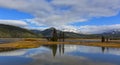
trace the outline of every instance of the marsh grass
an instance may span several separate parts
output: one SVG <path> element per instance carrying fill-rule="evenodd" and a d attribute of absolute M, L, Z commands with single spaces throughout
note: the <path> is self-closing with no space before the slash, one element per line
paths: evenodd
<path fill-rule="evenodd" d="M 26 38 L 22 40 L 26 41 L 37 41 L 39 39 L 31 38 Z"/>
<path fill-rule="evenodd" d="M 113 40 L 115 41 L 103 42 L 105 43 L 99 42 L 88 42 L 90 41 L 84 42 L 77 42 L 79 41 L 75 42 L 66 42 L 68 41 L 62 42 L 57 42 L 45 41 L 41 41 L 41 40 L 37 38 L 38 39 L 32 38 L 27 38 L 20 41 L 16 42 L 15 42 L 4 44 L 0 44 L 0 51 L 7 51 L 11 50 L 20 49 L 35 48 L 42 46 L 40 45 L 44 45 L 48 44 L 46 45 L 57 44 L 70 44 L 79 45 L 92 46 L 103 47 L 107 47 L 120 48 L 120 42 L 119 44 L 120 41 L 117 41 Z M 72 40 L 71 38 L 70 40 Z"/>

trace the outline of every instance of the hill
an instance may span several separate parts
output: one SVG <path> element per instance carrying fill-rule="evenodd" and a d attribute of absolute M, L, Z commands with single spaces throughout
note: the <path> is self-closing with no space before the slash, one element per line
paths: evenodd
<path fill-rule="evenodd" d="M 120 30 L 113 30 L 109 31 L 102 33 L 102 35 L 106 36 L 112 39 L 120 39 Z"/>
<path fill-rule="evenodd" d="M 45 37 L 49 37 L 52 36 L 53 29 L 56 29 L 52 27 L 47 29 L 46 29 L 42 31 L 38 30 L 30 30 L 33 32 L 37 34 L 41 34 Z M 60 32 L 63 32 L 59 30 L 57 30 L 57 32 L 58 36 Z"/>
<path fill-rule="evenodd" d="M 0 24 L 0 38 L 25 38 L 34 37 L 38 37 L 38 35 L 34 33 L 29 30 L 25 29 L 15 26 L 10 25 Z"/>
<path fill-rule="evenodd" d="M 81 34 L 72 32 L 64 32 L 66 39 L 67 38 L 100 38 L 100 35 L 96 34 L 89 35 L 85 34 Z M 56 29 L 53 27 L 46 29 L 42 31 L 36 30 L 32 30 L 33 32 L 37 34 L 41 34 L 45 37 L 49 37 L 52 36 L 53 29 Z M 58 30 L 57 31 L 58 37 L 61 31 L 62 32 L 64 31 Z"/>
<path fill-rule="evenodd" d="M 54 27 L 49 28 L 42 31 L 38 30 L 29 30 L 15 26 L 10 25 L 0 24 L 0 38 L 29 38 L 44 37 L 50 37 L 52 34 Z M 103 37 L 103 35 L 108 37 L 112 39 L 112 38 L 116 39 L 120 39 L 120 31 L 118 30 L 111 30 L 113 31 L 108 31 L 104 33 L 100 34 L 83 34 L 71 32 L 68 32 L 64 31 L 66 39 L 67 38 L 84 38 L 88 39 L 95 38 L 101 38 L 102 35 Z M 60 30 L 57 30 L 58 37 L 60 34 L 60 32 L 64 32 Z"/>

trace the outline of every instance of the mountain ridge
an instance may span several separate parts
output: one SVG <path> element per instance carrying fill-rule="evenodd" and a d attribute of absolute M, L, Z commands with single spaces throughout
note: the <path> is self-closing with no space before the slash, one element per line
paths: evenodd
<path fill-rule="evenodd" d="M 60 33 L 60 32 L 64 32 L 66 38 L 91 38 L 91 36 L 94 38 L 100 38 L 100 36 L 96 35 L 92 34 L 94 35 L 81 34 L 72 32 L 63 31 L 59 30 L 56 29 L 56 30 L 59 37 Z M 48 37 L 52 36 L 52 32 L 54 28 L 55 29 L 56 28 L 52 27 L 47 29 L 46 29 L 42 31 L 37 30 L 35 31 L 36 30 L 32 31 L 35 33 L 39 33 L 43 35 L 44 37 Z"/>
<path fill-rule="evenodd" d="M 29 30 L 15 26 L 12 25 L 0 24 L 0 38 L 24 38 L 33 37 L 37 37 L 37 35 Z"/>
<path fill-rule="evenodd" d="M 15 26 L 10 25 L 0 24 L 0 38 L 33 38 L 44 37 L 48 37 L 46 36 L 50 37 L 52 34 L 53 29 L 56 29 L 53 27 L 49 28 L 42 31 L 38 30 L 33 29 L 35 30 L 30 30 L 22 28 Z M 82 34 L 71 32 L 64 31 L 58 30 L 56 30 L 59 37 L 60 33 L 60 32 L 64 32 L 66 38 L 90 38 L 88 39 L 97 38 L 101 38 L 101 36 L 105 36 L 111 38 L 119 38 L 120 40 L 120 31 L 116 30 L 111 31 L 113 30 L 105 32 L 101 34 Z"/>

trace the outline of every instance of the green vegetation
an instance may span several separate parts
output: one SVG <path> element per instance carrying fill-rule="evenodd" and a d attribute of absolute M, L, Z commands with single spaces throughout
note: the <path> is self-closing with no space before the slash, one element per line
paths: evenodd
<path fill-rule="evenodd" d="M 52 27 L 48 29 L 42 30 L 44 31 L 34 30 L 29 30 L 15 26 L 9 25 L 0 24 L 0 38 L 36 38 L 40 37 L 38 38 L 42 37 L 46 38 L 44 37 L 52 37 L 53 28 L 54 29 L 56 29 Z M 82 34 L 71 32 L 64 32 L 64 39 L 65 38 L 73 38 L 88 39 L 101 39 L 101 36 L 104 35 L 106 39 L 107 38 L 111 40 L 119 40 L 120 38 L 120 32 L 114 32 L 114 35 L 113 32 L 106 33 L 100 34 Z M 63 33 L 63 31 L 59 30 L 56 30 L 57 35 L 55 35 L 59 37 L 58 38 L 60 37 L 60 33 Z"/>
<path fill-rule="evenodd" d="M 55 28 L 54 27 L 52 34 L 51 42 L 52 41 L 57 41 L 58 39 L 57 32 Z"/>
<path fill-rule="evenodd" d="M 15 26 L 8 25 L 0 24 L 0 38 L 32 38 L 41 36 L 42 35 L 38 35 L 34 33 L 29 30 L 25 29 Z"/>

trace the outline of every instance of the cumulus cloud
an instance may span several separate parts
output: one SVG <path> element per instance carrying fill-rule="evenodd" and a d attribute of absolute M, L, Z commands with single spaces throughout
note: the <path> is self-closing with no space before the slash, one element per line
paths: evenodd
<path fill-rule="evenodd" d="M 79 22 L 88 20 L 89 18 L 96 17 L 105 17 L 117 15 L 120 10 L 120 0 L 116 0 L 112 1 L 108 0 L 73 0 L 75 1 L 71 0 L 52 0 L 49 2 L 45 0 L 6 0 L 8 1 L 4 0 L 0 0 L 0 6 L 3 7 L 15 9 L 25 12 L 28 12 L 34 15 L 35 17 L 35 19 L 32 19 L 36 21 L 34 22 L 39 22 L 39 24 L 52 25 L 57 25 L 58 23 L 61 24 L 67 24 L 73 22 Z"/>
<path fill-rule="evenodd" d="M 117 15 L 120 11 L 120 0 L 50 0 L 49 2 L 46 0 L 6 0 L 8 1 L 4 0 L 0 0 L 0 7 L 2 7 L 14 9 L 24 12 L 26 12 L 31 14 L 35 17 L 28 22 L 32 22 L 37 23 L 35 24 L 42 26 L 40 25 L 47 26 L 53 26 L 59 28 L 66 28 L 67 26 L 67 30 L 71 29 L 72 27 L 72 30 L 76 31 L 76 27 L 70 26 L 69 23 L 80 22 L 88 21 L 90 19 L 94 17 L 108 17 Z M 88 27 L 90 26 L 85 26 L 82 28 Z M 59 27 L 60 26 L 62 27 Z"/>
<path fill-rule="evenodd" d="M 23 21 L 19 20 L 0 20 L 0 24 L 4 24 L 17 26 L 23 27 L 27 26 L 27 23 Z"/>
<path fill-rule="evenodd" d="M 116 31 L 114 30 L 120 31 L 120 24 L 116 24 L 112 25 L 103 25 L 99 26 L 91 25 L 82 26 L 78 27 L 81 32 L 81 33 L 86 34 L 95 34 L 102 33 L 110 31 Z"/>

